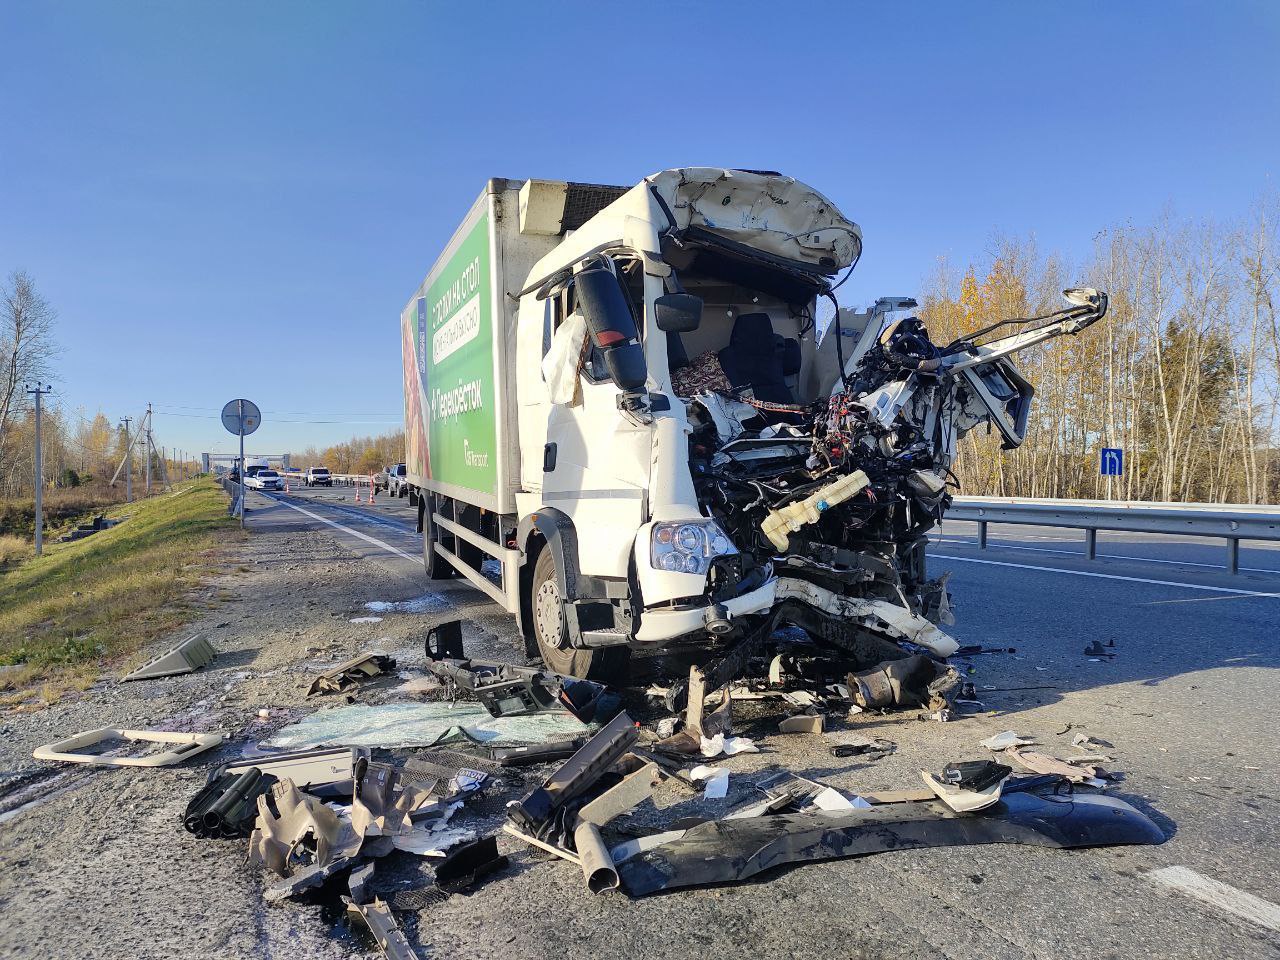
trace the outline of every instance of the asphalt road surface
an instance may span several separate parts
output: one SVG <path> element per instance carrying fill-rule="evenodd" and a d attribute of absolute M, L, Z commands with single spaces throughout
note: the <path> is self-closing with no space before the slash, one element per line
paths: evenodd
<path fill-rule="evenodd" d="M 961 642 L 1017 649 L 1016 655 L 972 657 L 978 694 L 996 715 L 943 724 L 897 721 L 870 732 L 897 740 L 902 779 L 873 786 L 914 786 L 914 770 L 977 755 L 976 740 L 1007 728 L 1038 736 L 1050 752 L 1064 750 L 1076 731 L 1110 741 L 1127 780 L 1116 791 L 1150 813 L 1171 837 L 1164 845 L 1064 853 L 1003 846 L 921 851 L 796 868 L 766 881 L 712 893 L 670 896 L 629 906 L 623 913 L 666 915 L 681 896 L 720 898 L 714 913 L 699 913 L 687 946 L 704 952 L 709 943 L 761 943 L 763 953 L 857 956 L 1271 956 L 1280 954 L 1280 910 L 1275 904 L 1280 863 L 1280 755 L 1274 735 L 1280 699 L 1274 686 L 1280 661 L 1280 549 L 1245 543 L 1238 575 L 1226 573 L 1221 542 L 1138 535 L 1099 535 L 1098 560 L 1085 559 L 1082 533 L 1049 528 L 993 527 L 987 550 L 978 550 L 975 525 L 953 522 L 940 529 L 930 555 L 931 573 L 950 572 L 958 622 L 952 631 Z M 277 497 L 278 504 L 253 514 L 258 529 L 303 515 L 358 553 L 401 570 L 421 562 L 408 501 L 383 499 L 370 506 L 352 504 L 352 491 L 338 488 Z M 602 921 L 621 915 L 590 900 L 581 908 Z M 1114 657 L 1086 657 L 1085 646 L 1100 640 Z M 537 908 L 506 906 L 513 922 Z M 875 771 L 882 781 L 892 768 L 883 762 Z M 773 738 L 785 755 L 791 742 Z M 802 768 L 816 758 L 801 754 Z"/>
<path fill-rule="evenodd" d="M 734 711 L 739 732 L 757 739 L 763 751 L 720 761 L 731 773 L 728 798 L 708 801 L 665 785 L 631 824 L 646 833 L 679 816 L 715 817 L 758 796 L 753 784 L 766 773 L 785 768 L 850 792 L 919 787 L 919 770 L 986 756 L 977 741 L 1008 728 L 1038 739 L 1046 752 L 1065 755 L 1076 732 L 1106 740 L 1124 780 L 1113 791 L 1149 814 L 1169 837 L 1163 845 L 1067 851 L 1008 845 L 907 850 L 773 871 L 744 884 L 642 898 L 590 895 L 574 866 L 538 857 L 512 837 L 499 839 L 513 866 L 468 895 L 401 919 L 422 957 L 540 958 L 582 953 L 649 960 L 657 956 L 850 958 L 1280 957 L 1280 826 L 1280 757 L 1273 733 L 1280 700 L 1271 686 L 1280 657 L 1280 552 L 1246 545 L 1239 576 L 1225 573 L 1222 545 L 1137 536 L 1099 537 L 1099 560 L 1085 560 L 1081 535 L 1052 529 L 993 528 L 989 549 L 978 550 L 973 525 L 947 523 L 930 553 L 932 572 L 951 571 L 959 641 L 1017 650 L 963 660 L 988 712 L 947 723 L 919 722 L 914 711 L 862 717 L 823 736 L 780 735 L 776 716 Z M 355 505 L 350 487 L 249 495 L 248 540 L 204 594 L 192 632 L 207 632 L 220 652 L 215 664 L 192 675 L 120 686 L 108 678 L 77 700 L 4 722 L 0 735 L 0 955 L 27 957 L 288 957 L 292 960 L 376 955 L 376 949 L 317 906 L 261 903 L 261 871 L 245 863 L 241 844 L 195 840 L 178 827 L 181 810 L 211 767 L 317 706 L 304 692 L 315 672 L 379 642 L 412 674 L 422 659 L 421 634 L 441 619 L 465 617 L 472 655 L 518 659 L 515 623 L 464 581 L 427 584 L 413 512 L 403 499 Z M 30 761 L 32 746 L 107 723 L 136 728 L 226 730 L 231 738 L 221 752 L 168 770 L 67 770 Z M 850 731 L 895 741 L 898 751 L 872 764 L 833 758 L 828 747 Z M 417 599 L 423 612 L 388 613 L 377 624 L 358 623 L 366 601 Z M 1083 649 L 1095 639 L 1115 656 L 1088 657 Z"/>

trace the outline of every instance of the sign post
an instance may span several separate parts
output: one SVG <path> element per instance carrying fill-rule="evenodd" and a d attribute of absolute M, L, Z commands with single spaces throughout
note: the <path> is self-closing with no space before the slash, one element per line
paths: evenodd
<path fill-rule="evenodd" d="M 1123 472 L 1123 448 L 1101 448 L 1099 466 L 1101 475 L 1107 478 L 1107 498 L 1112 499 L 1111 491 L 1112 483 L 1112 477 L 1120 477 Z"/>
<path fill-rule="evenodd" d="M 257 429 L 261 422 L 261 414 L 259 408 L 249 400 L 237 399 L 228 402 L 222 410 L 221 419 L 227 430 L 239 436 L 239 449 L 238 472 L 240 489 L 239 494 L 239 513 L 240 527 L 244 527 L 245 468 L 244 437 Z"/>

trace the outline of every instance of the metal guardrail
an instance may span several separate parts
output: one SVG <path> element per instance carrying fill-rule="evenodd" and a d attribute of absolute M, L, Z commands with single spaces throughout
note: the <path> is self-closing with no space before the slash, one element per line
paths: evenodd
<path fill-rule="evenodd" d="M 1280 541 L 1280 507 L 1253 505 L 1038 499 L 982 497 L 956 497 L 945 518 L 978 523 L 979 548 L 986 549 L 988 525 L 994 523 L 1042 526 L 1085 530 L 1087 559 L 1096 559 L 1097 531 L 1133 532 L 1226 539 L 1228 548 L 1227 569 L 1232 573 L 1239 573 L 1239 545 L 1241 540 Z"/>

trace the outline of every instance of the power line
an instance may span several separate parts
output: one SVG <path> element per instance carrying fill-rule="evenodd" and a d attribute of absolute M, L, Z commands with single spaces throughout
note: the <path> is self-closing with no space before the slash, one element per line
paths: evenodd
<path fill-rule="evenodd" d="M 353 420 L 351 419 L 333 420 L 273 420 L 274 423 L 309 425 L 360 425 L 399 424 L 403 422 L 403 418 L 385 419 Z M 221 420 L 220 415 L 183 413 L 160 410 L 155 414 L 164 417 L 178 417 L 195 419 Z"/>

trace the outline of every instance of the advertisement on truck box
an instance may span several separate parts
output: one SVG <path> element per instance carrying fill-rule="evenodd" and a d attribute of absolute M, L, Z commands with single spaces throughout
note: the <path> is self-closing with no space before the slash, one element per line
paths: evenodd
<path fill-rule="evenodd" d="M 410 474 L 437 488 L 455 487 L 492 496 L 497 492 L 497 421 L 499 410 L 494 381 L 494 348 L 489 213 L 484 213 L 403 312 L 401 319 L 405 386 L 406 461 Z"/>

